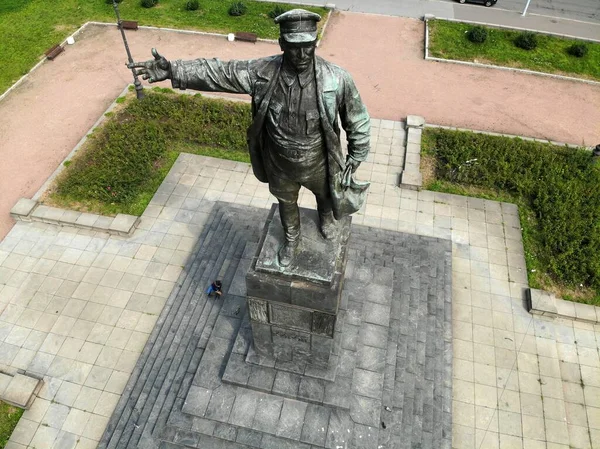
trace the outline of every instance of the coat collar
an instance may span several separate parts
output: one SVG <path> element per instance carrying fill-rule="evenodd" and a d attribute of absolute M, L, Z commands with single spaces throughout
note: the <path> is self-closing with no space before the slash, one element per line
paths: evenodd
<path fill-rule="evenodd" d="M 296 73 L 284 63 L 281 69 L 281 75 L 285 83 L 288 87 L 292 85 L 296 80 L 299 80 L 300 86 L 304 88 L 313 81 L 314 77 L 314 70 L 312 67 L 306 70 L 299 74 Z"/>
<path fill-rule="evenodd" d="M 268 81 L 272 79 L 274 75 L 278 75 L 282 65 L 284 55 L 280 54 L 267 59 L 267 61 L 257 69 L 257 76 L 262 79 Z"/>
<path fill-rule="evenodd" d="M 338 80 L 336 76 L 333 76 L 331 69 L 325 60 L 315 55 L 315 64 L 316 76 L 319 81 L 318 83 L 323 92 L 337 91 L 338 86 Z"/>

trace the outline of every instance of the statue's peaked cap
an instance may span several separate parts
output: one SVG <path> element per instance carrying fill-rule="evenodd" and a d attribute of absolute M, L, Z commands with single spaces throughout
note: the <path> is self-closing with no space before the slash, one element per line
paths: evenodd
<path fill-rule="evenodd" d="M 297 43 L 311 42 L 316 40 L 317 36 L 317 24 L 321 19 L 321 15 L 302 9 L 293 9 L 278 16 L 273 20 L 280 25 L 280 34 L 283 39 L 288 42 Z"/>

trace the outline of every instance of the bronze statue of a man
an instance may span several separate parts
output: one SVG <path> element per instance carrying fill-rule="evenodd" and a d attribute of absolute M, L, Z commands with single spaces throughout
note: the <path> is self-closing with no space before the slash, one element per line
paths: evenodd
<path fill-rule="evenodd" d="M 370 146 L 370 118 L 351 77 L 345 70 L 315 55 L 319 15 L 302 9 L 294 9 L 278 16 L 274 21 L 280 25 L 280 44 L 283 54 L 252 60 L 235 60 L 224 62 L 217 59 L 199 59 L 188 61 L 168 61 L 152 48 L 154 60 L 132 64 L 143 78 L 153 82 L 170 79 L 174 88 L 249 94 L 252 98 L 253 121 L 247 135 L 252 166 L 255 176 L 262 182 L 268 182 L 270 192 L 278 199 L 281 219 L 285 234 L 285 241 L 278 253 L 279 265 L 287 267 L 293 259 L 300 241 L 300 222 L 298 204 L 299 189 L 303 186 L 315 194 L 320 221 L 321 234 L 327 239 L 335 237 L 337 219 L 357 211 L 364 202 L 368 185 L 355 183 L 351 176 L 368 154 Z M 348 154 L 345 161 L 340 142 L 339 121 L 347 134 Z"/>

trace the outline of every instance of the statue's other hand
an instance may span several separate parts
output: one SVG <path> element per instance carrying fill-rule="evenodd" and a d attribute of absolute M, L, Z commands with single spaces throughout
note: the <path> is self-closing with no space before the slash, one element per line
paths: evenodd
<path fill-rule="evenodd" d="M 351 167 L 351 172 L 354 173 L 356 172 L 359 167 L 361 163 L 361 162 L 356 160 L 349 156 L 348 155 L 346 162 L 346 168 Z"/>
<path fill-rule="evenodd" d="M 135 73 L 151 83 L 162 81 L 171 78 L 171 66 L 169 61 L 164 56 L 160 55 L 156 49 L 152 47 L 152 54 L 155 59 L 139 63 L 131 63 L 126 66 L 131 69 L 136 69 Z"/>

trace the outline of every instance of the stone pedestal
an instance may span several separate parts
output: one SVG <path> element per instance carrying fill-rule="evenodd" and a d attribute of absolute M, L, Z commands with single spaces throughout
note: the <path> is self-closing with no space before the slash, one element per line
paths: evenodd
<path fill-rule="evenodd" d="M 338 311 L 347 256 L 346 246 L 350 232 L 350 216 L 338 222 L 338 234 L 334 240 L 325 240 L 319 231 L 317 210 L 300 209 L 302 238 L 298 254 L 290 266 L 283 268 L 278 265 L 277 252 L 285 240 L 277 205 L 274 204 L 268 217 L 258 249 L 246 277 L 247 299 L 253 336 L 255 353 L 249 352 L 248 362 L 253 362 L 256 354 L 270 362 L 301 364 L 310 364 L 326 368 L 334 349 L 335 335 L 339 332 Z"/>

